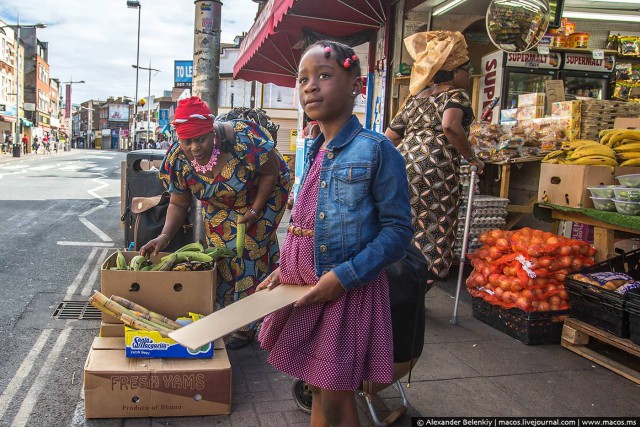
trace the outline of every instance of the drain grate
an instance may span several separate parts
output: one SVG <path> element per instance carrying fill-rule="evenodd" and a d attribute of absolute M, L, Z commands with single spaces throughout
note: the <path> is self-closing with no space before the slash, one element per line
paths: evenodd
<path fill-rule="evenodd" d="M 101 319 L 101 312 L 86 301 L 61 301 L 58 305 L 53 314 L 53 318 L 60 319 L 96 320 Z"/>

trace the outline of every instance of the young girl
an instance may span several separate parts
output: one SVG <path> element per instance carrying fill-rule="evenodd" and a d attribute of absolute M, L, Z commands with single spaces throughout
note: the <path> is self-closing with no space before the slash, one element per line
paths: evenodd
<path fill-rule="evenodd" d="M 270 352 L 268 360 L 274 367 L 311 385 L 313 394 L 311 425 L 352 426 L 359 424 L 354 392 L 364 380 L 382 383 L 392 383 L 393 355 L 388 283 L 383 268 L 401 258 L 413 235 L 404 161 L 387 137 L 364 129 L 352 113 L 355 99 L 361 90 L 360 61 L 350 47 L 331 41 L 320 41 L 308 48 L 301 60 L 299 68 L 299 84 L 300 102 L 309 118 L 319 123 L 321 133 L 310 147 L 300 189 L 281 254 L 280 267 L 258 286 L 258 290 L 276 287 L 279 283 L 315 286 L 294 305 L 280 310 L 265 318 L 259 338 L 263 347 Z"/>

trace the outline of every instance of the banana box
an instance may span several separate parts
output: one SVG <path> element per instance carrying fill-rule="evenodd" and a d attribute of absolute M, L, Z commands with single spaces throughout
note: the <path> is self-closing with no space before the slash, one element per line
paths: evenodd
<path fill-rule="evenodd" d="M 169 338 L 162 337 L 159 332 L 155 331 L 135 329 L 125 325 L 125 354 L 127 358 L 176 358 L 193 359 L 212 358 L 214 350 L 213 343 L 209 343 L 195 350 L 188 349 Z M 205 317 L 201 315 L 193 313 L 189 313 L 190 317 L 182 317 L 177 319 L 176 322 L 184 326 Z"/>

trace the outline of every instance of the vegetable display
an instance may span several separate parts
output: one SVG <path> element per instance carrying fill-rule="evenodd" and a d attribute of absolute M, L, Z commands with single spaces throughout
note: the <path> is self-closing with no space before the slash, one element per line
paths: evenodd
<path fill-rule="evenodd" d="M 515 231 L 494 230 L 480 234 L 479 240 L 485 245 L 469 256 L 474 269 L 465 283 L 471 295 L 482 298 L 488 302 L 508 309 L 516 307 L 526 312 L 563 310 L 568 308 L 568 295 L 564 288 L 564 280 L 569 273 L 594 264 L 593 257 L 595 249 L 585 242 L 573 240 L 547 232 L 526 228 Z"/>
<path fill-rule="evenodd" d="M 125 257 L 120 250 L 117 251 L 116 260 L 116 266 L 110 268 L 114 270 L 141 271 L 196 271 L 211 270 L 216 260 L 225 257 L 231 257 L 235 256 L 234 251 L 224 246 L 216 246 L 205 249 L 200 242 L 194 242 L 184 246 L 174 252 L 164 256 L 155 264 L 149 259 L 140 255 L 134 256 L 128 264 Z"/>

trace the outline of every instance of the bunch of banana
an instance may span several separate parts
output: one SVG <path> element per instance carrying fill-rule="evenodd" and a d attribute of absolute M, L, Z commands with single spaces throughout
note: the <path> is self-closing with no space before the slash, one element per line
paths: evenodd
<path fill-rule="evenodd" d="M 174 271 L 203 271 L 212 269 L 212 263 L 193 261 L 184 261 L 186 262 L 181 262 L 174 265 L 171 270 Z"/>
<path fill-rule="evenodd" d="M 600 143 L 608 146 L 612 148 L 615 148 L 626 143 L 640 142 L 640 130 L 628 129 L 607 129 L 600 132 Z"/>
<path fill-rule="evenodd" d="M 614 167 L 619 165 L 616 159 L 616 152 L 611 148 L 607 146 L 599 144 L 586 144 L 588 145 L 583 145 L 575 149 L 571 155 L 567 159 L 567 164 L 584 165 L 602 165 Z"/>
<path fill-rule="evenodd" d="M 204 253 L 210 256 L 213 260 L 217 260 L 219 258 L 229 258 L 235 256 L 235 252 L 225 246 L 214 246 L 204 250 Z"/>
<path fill-rule="evenodd" d="M 621 166 L 640 166 L 640 131 L 636 131 L 624 130 L 624 136 L 633 136 L 628 132 L 637 132 L 637 136 L 633 138 L 616 139 L 614 147 L 618 160 L 621 162 Z M 623 132 L 614 134 L 611 138 L 618 137 Z"/>
<path fill-rule="evenodd" d="M 151 261 L 146 259 L 146 257 L 139 255 L 132 257 L 128 268 L 132 271 L 149 271 L 152 267 Z"/>
<path fill-rule="evenodd" d="M 128 265 L 123 253 L 118 249 L 117 251 L 116 260 L 116 265 L 115 270 L 129 270 L 129 265 Z"/>
<path fill-rule="evenodd" d="M 561 149 L 550 152 L 543 158 L 542 162 L 560 164 L 572 164 L 572 157 L 575 151 L 587 146 L 600 146 L 599 142 L 594 140 L 580 139 L 579 140 L 565 141 L 562 146 Z M 577 158 L 584 157 L 580 153 Z"/>

